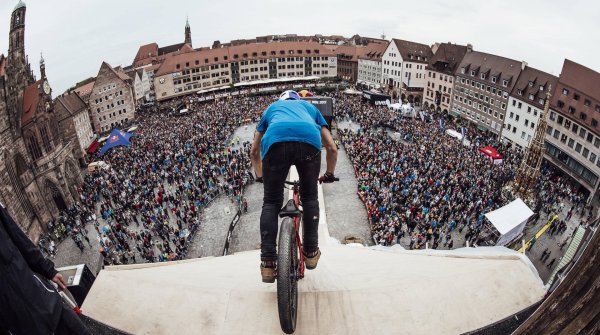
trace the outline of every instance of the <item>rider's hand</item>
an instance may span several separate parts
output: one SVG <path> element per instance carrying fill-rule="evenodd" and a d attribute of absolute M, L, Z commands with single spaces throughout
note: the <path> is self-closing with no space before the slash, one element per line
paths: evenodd
<path fill-rule="evenodd" d="M 262 176 L 260 177 L 256 177 L 255 181 L 259 183 L 263 183 L 263 178 Z"/>
<path fill-rule="evenodd" d="M 333 173 L 329 172 L 325 172 L 325 174 L 319 178 L 319 182 L 322 183 L 331 183 L 335 181 L 336 179 Z"/>
<path fill-rule="evenodd" d="M 61 273 L 57 273 L 52 279 L 52 281 L 58 285 L 62 290 L 66 289 L 66 283 Z"/>

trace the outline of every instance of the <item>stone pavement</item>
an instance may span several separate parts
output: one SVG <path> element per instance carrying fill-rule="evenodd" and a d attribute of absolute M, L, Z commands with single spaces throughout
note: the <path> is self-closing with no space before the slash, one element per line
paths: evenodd
<path fill-rule="evenodd" d="M 367 245 L 374 245 L 370 230 L 365 206 L 357 195 L 357 182 L 353 166 L 342 145 L 339 145 L 335 174 L 340 180 L 331 184 L 323 184 L 323 193 L 328 225 L 330 236 L 340 241 L 347 237 L 352 236 L 362 239 L 363 243 Z M 321 165 L 322 163 L 321 173 L 326 172 L 326 153 L 323 149 Z M 359 125 L 355 124 L 344 123 L 337 126 L 339 127 L 357 129 Z M 334 139 L 338 139 L 334 130 Z"/>
<path fill-rule="evenodd" d="M 97 239 L 97 234 L 93 227 L 93 224 L 89 223 L 85 226 L 88 231 L 87 235 L 92 245 L 92 248 L 88 245 L 87 241 L 83 241 L 84 248 L 82 252 L 71 237 L 68 237 L 56 246 L 56 257 L 50 258 L 54 263 L 56 268 L 81 264 L 85 263 L 93 274 L 96 275 L 102 267 L 103 263 L 101 254 L 99 253 L 100 247 L 99 241 Z"/>

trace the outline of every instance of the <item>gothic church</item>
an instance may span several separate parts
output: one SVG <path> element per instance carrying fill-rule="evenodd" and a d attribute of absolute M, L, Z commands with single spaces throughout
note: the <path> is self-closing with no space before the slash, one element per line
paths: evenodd
<path fill-rule="evenodd" d="M 41 78 L 36 81 L 25 53 L 24 42 L 26 5 L 20 0 L 11 14 L 8 55 L 0 55 L 0 201 L 8 210 L 15 220 L 33 241 L 37 241 L 42 233 L 46 231 L 48 222 L 53 219 L 58 219 L 59 211 L 66 209 L 79 200 L 78 189 L 83 181 L 79 167 L 72 153 L 72 144 L 64 139 L 59 131 L 51 95 L 52 91 L 46 77 L 44 59 L 40 59 L 40 68 Z"/>

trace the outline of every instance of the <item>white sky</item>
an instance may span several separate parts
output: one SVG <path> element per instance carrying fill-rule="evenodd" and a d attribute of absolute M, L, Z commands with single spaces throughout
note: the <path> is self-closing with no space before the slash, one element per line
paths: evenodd
<path fill-rule="evenodd" d="M 300 35 L 333 34 L 349 37 L 357 33 L 362 36 L 379 37 L 384 31 L 387 39 L 398 38 L 428 44 L 436 42 L 471 43 L 476 50 L 525 61 L 531 66 L 559 76 L 564 57 L 600 72 L 600 1 L 590 0 L 559 1 L 555 0 L 421 0 L 417 1 L 393 0 L 366 1 L 344 0 L 323 1 L 229 0 L 210 1 L 206 0 L 102 0 L 27 0 L 25 46 L 35 73 L 39 75 L 39 57 L 42 50 L 46 61 L 47 75 L 56 95 L 83 79 L 96 75 L 103 60 L 114 66 L 131 64 L 140 45 L 156 41 L 161 46 L 183 42 L 186 15 L 189 16 L 194 47 L 211 46 L 214 40 L 226 41 L 272 34 L 296 33 Z M 11 13 L 18 0 L 2 0 L 0 6 L 0 52 L 6 53 L 8 48 L 8 33 Z"/>

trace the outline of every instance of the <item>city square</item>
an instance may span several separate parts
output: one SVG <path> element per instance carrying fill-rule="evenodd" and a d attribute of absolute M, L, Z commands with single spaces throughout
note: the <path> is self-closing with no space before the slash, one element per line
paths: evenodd
<path fill-rule="evenodd" d="M 0 143 L 0 204 L 32 246 L 60 272 L 78 264 L 92 279 L 80 303 L 86 326 L 100 334 L 150 333 L 278 333 L 274 285 L 260 285 L 261 216 L 264 211 L 264 184 L 252 161 L 252 145 L 266 111 L 287 89 L 300 93 L 326 120 L 336 148 L 335 183 L 318 185 L 319 235 L 323 265 L 298 284 L 301 297 L 298 333 L 364 333 L 374 329 L 379 333 L 556 333 L 560 310 L 557 304 L 584 301 L 572 315 L 571 333 L 591 333 L 600 326 L 582 312 L 590 302 L 584 296 L 596 295 L 593 282 L 576 284 L 578 271 L 594 278 L 596 265 L 600 160 L 600 131 L 597 127 L 600 108 L 600 72 L 564 57 L 559 75 L 531 67 L 528 62 L 478 50 L 477 44 L 427 41 L 415 42 L 397 38 L 330 35 L 268 35 L 203 46 L 193 43 L 190 17 L 181 25 L 182 44 L 140 44 L 131 62 L 110 65 L 107 56 L 94 66 L 95 76 L 79 78 L 55 92 L 45 56 L 39 56 L 39 67 L 32 66 L 25 47 L 25 3 L 19 1 L 11 11 L 8 51 L 0 56 Z M 438 321 L 424 321 L 420 315 L 432 307 L 433 300 Z M 321 173 L 329 172 L 328 151 L 321 150 Z M 407 324 L 397 328 L 390 320 L 400 312 Z M 195 306 L 202 317 L 188 319 L 184 311 Z M 239 325 L 255 318 L 269 320 L 248 328 Z M 509 207 L 519 203 L 527 214 L 520 217 Z M 154 296 L 168 302 L 164 305 L 142 302 Z M 508 229 L 494 219 L 493 213 L 501 212 Z M 81 285 L 65 273 L 74 293 Z M 120 306 L 107 307 L 118 298 L 124 300 Z M 144 312 L 123 317 L 135 307 Z M 15 240 L 9 227 L 5 237 Z M 328 308 L 321 318 L 317 308 Z M 553 316 L 557 324 L 542 321 Z"/>

